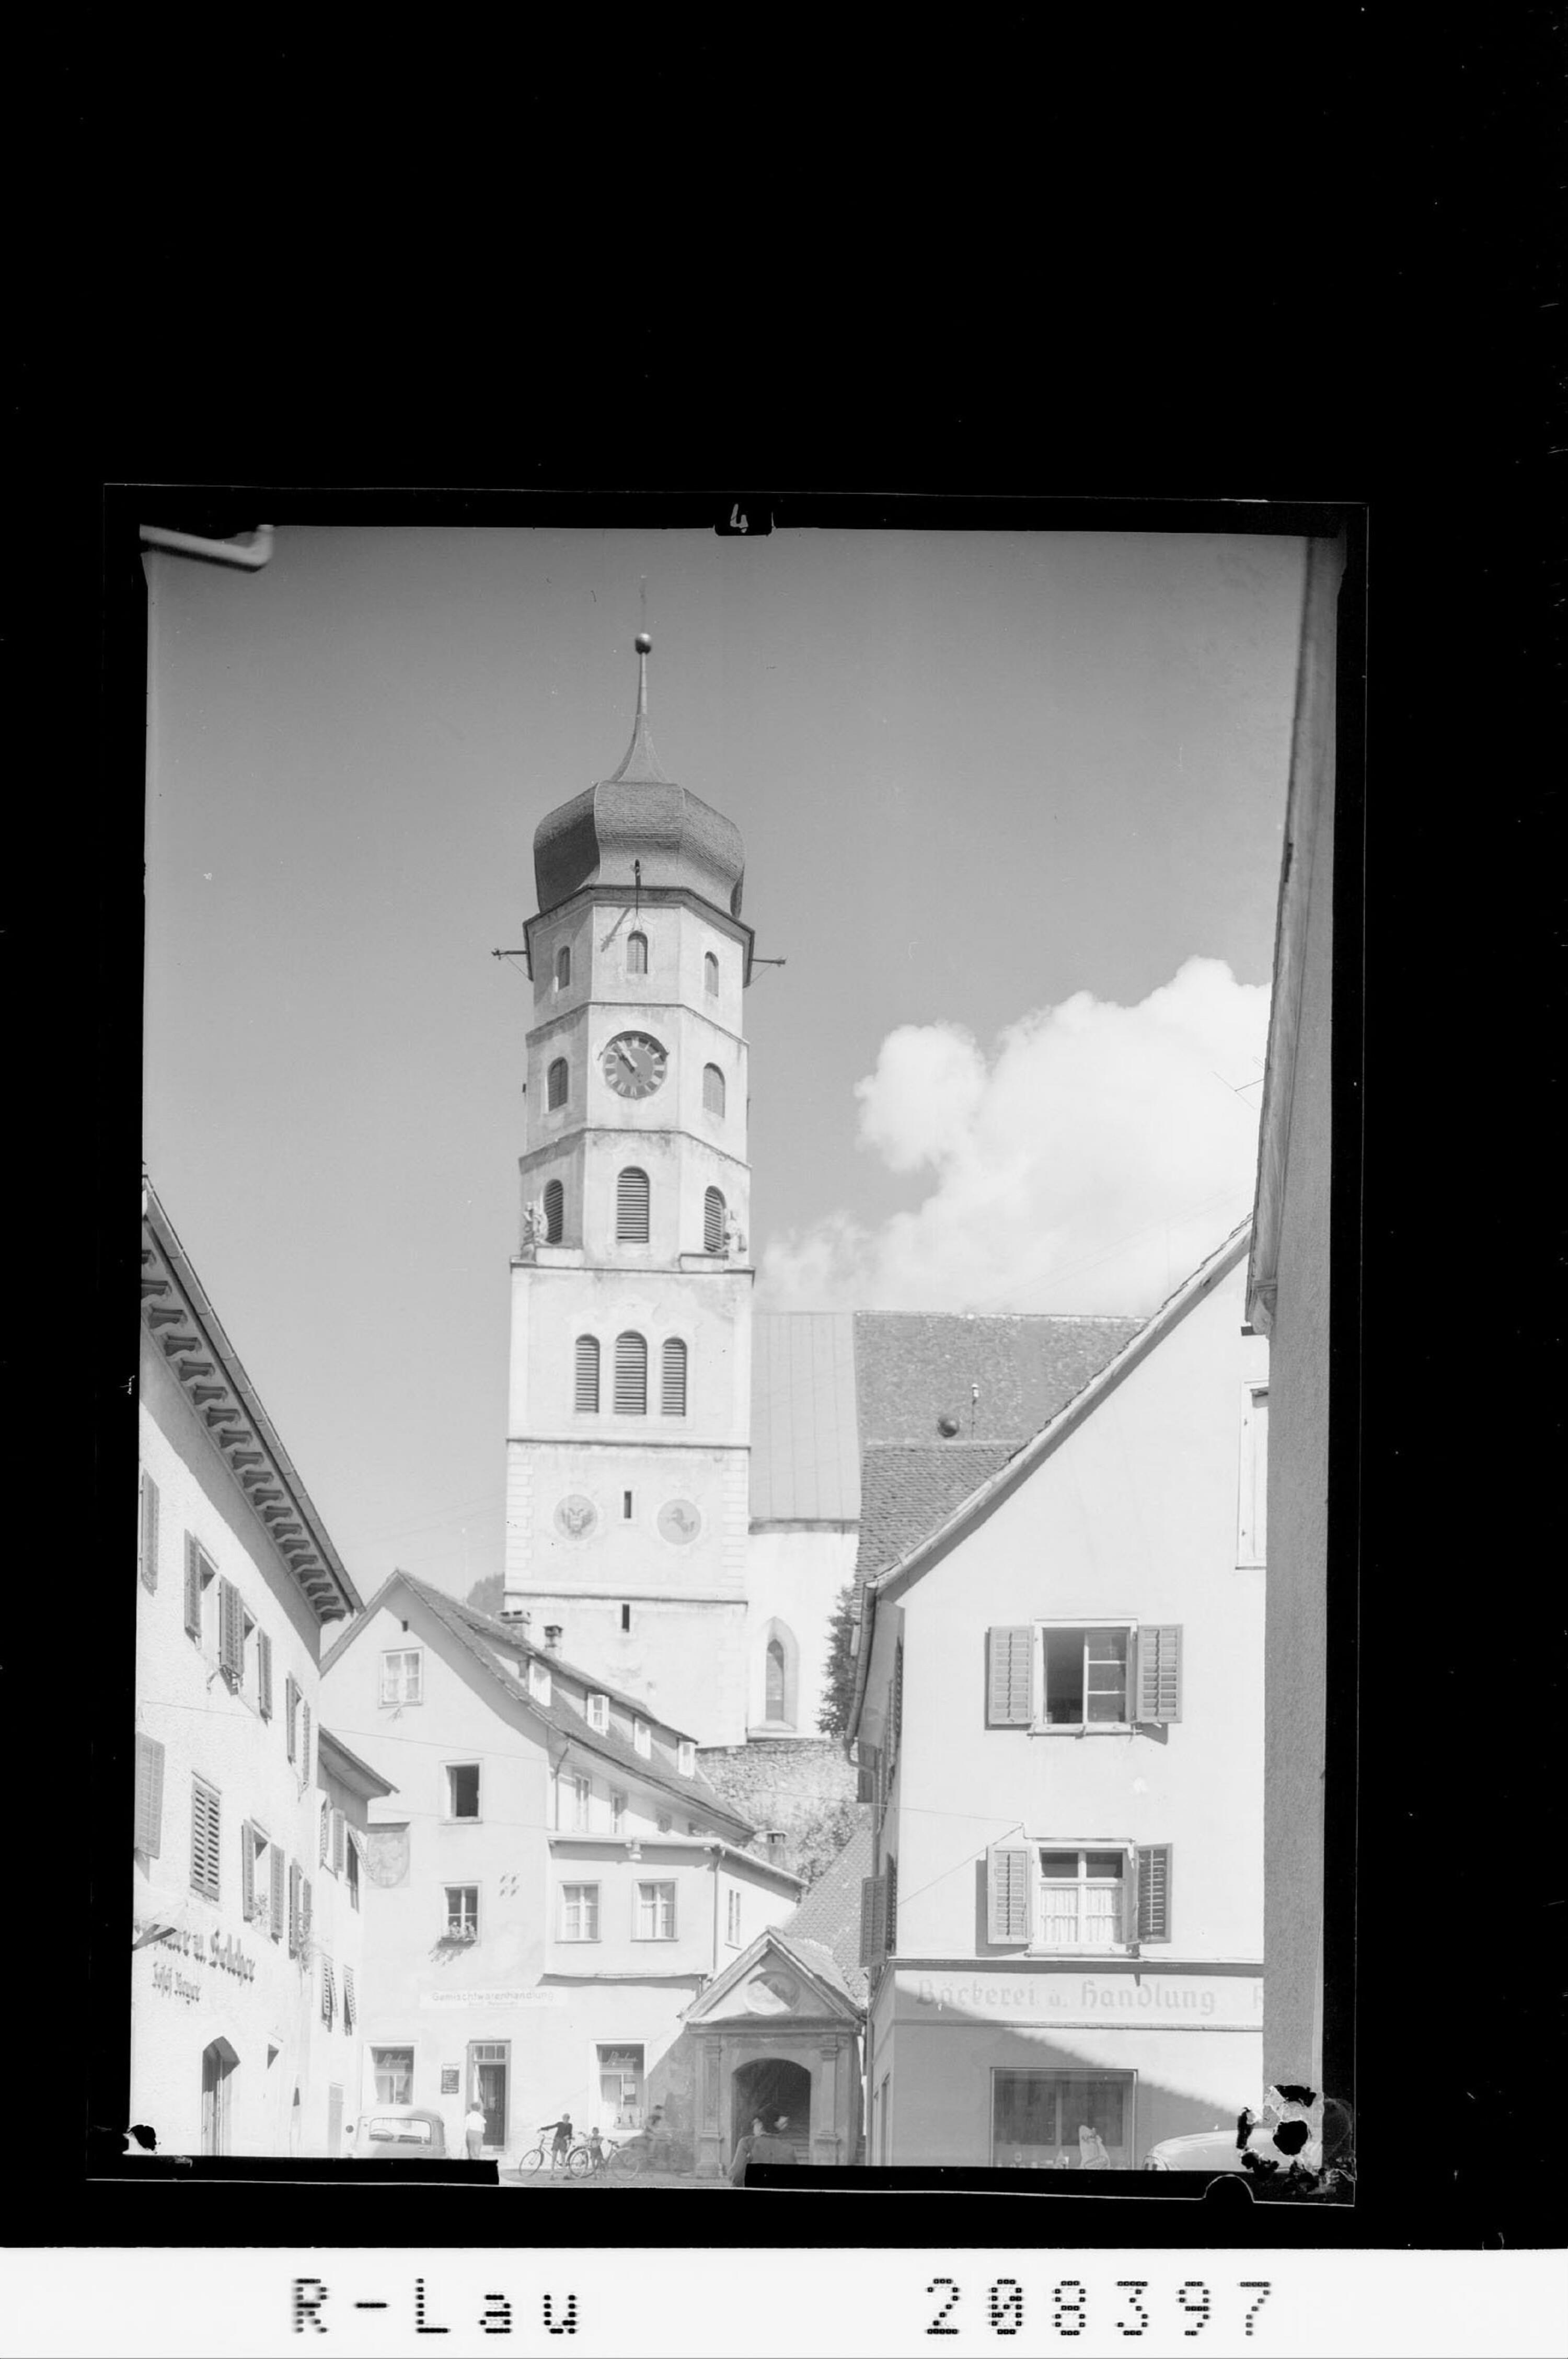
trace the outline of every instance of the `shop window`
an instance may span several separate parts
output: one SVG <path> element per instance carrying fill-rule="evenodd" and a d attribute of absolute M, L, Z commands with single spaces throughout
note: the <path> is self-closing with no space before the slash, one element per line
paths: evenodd
<path fill-rule="evenodd" d="M 597 1941 L 600 1938 L 600 1885 L 595 1883 L 564 1883 L 561 1888 L 560 1939 L 565 1941 Z"/>
<path fill-rule="evenodd" d="M 614 1388 L 614 1413 L 621 1416 L 644 1416 L 647 1408 L 647 1348 L 645 1340 L 640 1333 L 626 1332 L 617 1337 L 615 1349 Z"/>
<path fill-rule="evenodd" d="M 703 1104 L 705 1113 L 722 1118 L 725 1112 L 726 1093 L 725 1078 L 721 1070 L 715 1064 L 705 1064 L 703 1071 Z"/>
<path fill-rule="evenodd" d="M 597 1339 L 590 1335 L 583 1335 L 577 1338 L 575 1351 L 575 1408 L 578 1413 L 598 1414 L 600 1386 L 600 1347 Z"/>
<path fill-rule="evenodd" d="M 718 957 L 710 951 L 705 954 L 704 961 L 705 989 L 708 995 L 718 996 L 719 985 L 719 971 Z"/>
<path fill-rule="evenodd" d="M 159 1497 L 158 1486 L 153 1477 L 144 1470 L 141 1478 L 138 1572 L 143 1584 L 150 1593 L 157 1591 L 157 1581 Z"/>
<path fill-rule="evenodd" d="M 646 974 L 648 968 L 648 944 L 646 935 L 638 930 L 628 936 L 626 971 L 629 975 L 639 976 Z"/>
<path fill-rule="evenodd" d="M 372 2050 L 376 2103 L 384 2105 L 405 2106 L 412 2104 L 414 2053 L 412 2048 L 376 2048 Z"/>
<path fill-rule="evenodd" d="M 548 1066 L 546 1079 L 546 1111 L 559 1111 L 567 1105 L 568 1095 L 568 1066 L 566 1059 L 555 1059 Z"/>
<path fill-rule="evenodd" d="M 618 1174 L 616 1201 L 616 1238 L 618 1242 L 646 1245 L 650 1237 L 650 1185 L 647 1173 L 638 1167 L 627 1167 Z"/>
<path fill-rule="evenodd" d="M 560 1180 L 552 1180 L 546 1184 L 543 1199 L 545 1227 L 545 1242 L 551 1245 L 560 1245 L 564 1233 L 564 1188 Z"/>
<path fill-rule="evenodd" d="M 1112 2168 L 1131 2167 L 1133 2075 L 1107 2073 L 1072 2074 L 1036 2070 L 998 2070 L 992 2071 L 992 2164 L 1015 2168 L 1078 2168 L 1103 2156 Z"/>
<path fill-rule="evenodd" d="M 676 1886 L 673 1881 L 638 1883 L 635 1919 L 635 1939 L 665 1940 L 676 1939 Z"/>
<path fill-rule="evenodd" d="M 446 1772 L 447 1790 L 447 1817 L 455 1820 L 477 1820 L 480 1816 L 480 1764 L 448 1765 Z"/>
<path fill-rule="evenodd" d="M 477 1940 L 479 1932 L 479 1889 L 477 1886 L 444 1886 L 445 1910 L 445 1938 L 449 1940 L 471 1942 Z"/>
<path fill-rule="evenodd" d="M 722 1193 L 718 1188 L 709 1188 L 705 1191 L 704 1207 L 704 1250 L 711 1254 L 723 1252 L 725 1242 L 726 1203 Z"/>
<path fill-rule="evenodd" d="M 665 1340 L 662 1348 L 661 1412 L 665 1417 L 685 1417 L 687 1409 L 687 1346 L 682 1339 L 672 1337 Z"/>
<path fill-rule="evenodd" d="M 422 1701 L 422 1649 L 416 1647 L 384 1651 L 381 1659 L 381 1702 L 384 1706 L 416 1704 Z"/>

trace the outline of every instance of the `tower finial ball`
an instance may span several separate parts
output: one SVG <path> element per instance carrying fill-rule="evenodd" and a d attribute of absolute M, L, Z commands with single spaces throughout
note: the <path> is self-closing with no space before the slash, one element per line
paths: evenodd
<path fill-rule="evenodd" d="M 646 654 L 651 648 L 652 643 L 651 635 L 644 631 L 637 634 L 634 643 L 636 650 L 640 653 Z"/>

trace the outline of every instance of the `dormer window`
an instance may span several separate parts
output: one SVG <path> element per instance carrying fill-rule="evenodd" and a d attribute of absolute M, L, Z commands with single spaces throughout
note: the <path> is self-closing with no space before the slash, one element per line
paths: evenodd
<path fill-rule="evenodd" d="M 589 1726 L 597 1733 L 607 1733 L 609 1728 L 609 1698 L 605 1693 L 590 1692 L 586 1699 L 586 1715 Z"/>
<path fill-rule="evenodd" d="M 640 1718 L 633 1718 L 633 1736 L 634 1748 L 641 1757 L 651 1758 L 651 1729 L 649 1723 Z"/>
<path fill-rule="evenodd" d="M 644 975 L 648 970 L 648 944 L 646 935 L 637 930 L 628 937 L 626 970 L 629 975 Z"/>
<path fill-rule="evenodd" d="M 696 1767 L 696 1743 L 689 1739 L 680 1739 L 677 1749 L 677 1767 L 680 1775 L 687 1777 L 694 1776 Z"/>
<path fill-rule="evenodd" d="M 534 1700 L 544 1704 L 550 1704 L 552 1692 L 551 1674 L 548 1666 L 535 1659 L 530 1659 L 528 1679 L 529 1691 Z"/>
<path fill-rule="evenodd" d="M 554 983 L 556 991 L 559 992 L 569 985 L 571 978 L 571 951 L 568 944 L 558 948 L 556 955 Z"/>

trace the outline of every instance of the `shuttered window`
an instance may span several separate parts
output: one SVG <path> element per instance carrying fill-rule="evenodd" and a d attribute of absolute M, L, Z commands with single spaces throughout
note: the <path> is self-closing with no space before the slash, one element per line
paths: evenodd
<path fill-rule="evenodd" d="M 726 1091 L 725 1077 L 719 1067 L 710 1063 L 704 1066 L 703 1073 L 703 1103 L 705 1112 L 721 1117 L 725 1111 Z"/>
<path fill-rule="evenodd" d="M 628 1167 L 620 1173 L 617 1185 L 616 1212 L 616 1237 L 619 1242 L 647 1244 L 650 1234 L 650 1187 L 647 1174 L 637 1167 Z"/>
<path fill-rule="evenodd" d="M 325 1796 L 320 1800 L 319 1814 L 319 1864 L 326 1864 L 330 1858 L 330 1807 Z"/>
<path fill-rule="evenodd" d="M 312 1919 L 312 1886 L 309 1878 L 302 1875 L 300 1889 L 301 1946 L 303 1951 L 308 1950 L 310 1941 Z"/>
<path fill-rule="evenodd" d="M 333 1810 L 331 1818 L 331 1864 L 335 1873 L 341 1875 L 344 1867 L 346 1850 L 346 1820 L 342 1810 Z"/>
<path fill-rule="evenodd" d="M 903 1679 L 903 1647 L 901 1639 L 896 1645 L 892 1691 L 890 1755 L 896 1761 L 901 1738 Z"/>
<path fill-rule="evenodd" d="M 297 1683 L 290 1673 L 286 1680 L 286 1751 L 287 1759 L 292 1763 L 297 1759 L 298 1736 L 297 1718 L 300 1697 Z"/>
<path fill-rule="evenodd" d="M 206 1566 L 200 1546 L 193 1535 L 187 1533 L 185 1542 L 184 1626 L 188 1634 L 199 1642 L 201 1635 L 201 1599 Z"/>
<path fill-rule="evenodd" d="M 141 1478 L 139 1571 L 141 1581 L 149 1593 L 155 1592 L 157 1584 L 157 1564 L 159 1503 L 158 1488 L 151 1475 L 144 1471 Z"/>
<path fill-rule="evenodd" d="M 562 1240 L 564 1230 L 564 1190 L 561 1181 L 555 1180 L 547 1182 L 544 1190 L 545 1242 L 557 1245 Z"/>
<path fill-rule="evenodd" d="M 546 1081 L 546 1099 L 547 1110 L 557 1110 L 567 1105 L 568 1093 L 568 1068 L 566 1059 L 557 1059 L 548 1066 Z"/>
<path fill-rule="evenodd" d="M 261 1717 L 265 1721 L 271 1718 L 273 1711 L 272 1649 L 270 1637 L 265 1632 L 257 1631 L 258 1706 Z"/>
<path fill-rule="evenodd" d="M 704 963 L 705 989 L 709 995 L 717 995 L 719 991 L 719 960 L 713 952 L 705 953 Z"/>
<path fill-rule="evenodd" d="M 298 1956 L 302 1944 L 302 1880 L 300 1869 L 296 1862 L 290 1861 L 287 1867 L 288 1950 L 291 1957 Z"/>
<path fill-rule="evenodd" d="M 1137 1634 L 1137 1719 L 1141 1723 L 1173 1723 L 1181 1720 L 1181 1675 L 1182 1633 L 1180 1625 L 1142 1625 Z"/>
<path fill-rule="evenodd" d="M 255 1908 L 255 1873 L 256 1834 L 249 1821 L 241 1822 L 242 1915 L 248 1923 L 253 1919 Z"/>
<path fill-rule="evenodd" d="M 1140 1941 L 1169 1941 L 1171 1935 L 1172 1845 L 1138 1846 L 1136 1856 L 1137 1871 L 1137 1937 Z"/>
<path fill-rule="evenodd" d="M 989 1846 L 987 1856 L 987 1898 L 988 1940 L 996 1945 L 1024 1946 L 1030 1942 L 1033 1930 L 1032 1855 L 1030 1848 L 1023 1843 L 1003 1843 Z"/>
<path fill-rule="evenodd" d="M 860 1963 L 871 1972 L 881 1963 L 886 1945 L 886 1879 L 881 1875 L 862 1878 L 861 1895 Z"/>
<path fill-rule="evenodd" d="M 989 1726 L 1029 1726 L 1034 1719 L 1034 1666 L 1035 1644 L 1033 1625 L 992 1627 L 987 1633 L 987 1722 Z"/>
<path fill-rule="evenodd" d="M 300 1775 L 302 1787 L 308 1787 L 311 1781 L 312 1768 L 311 1740 L 311 1712 L 308 1702 L 302 1705 L 302 1728 L 300 1756 Z"/>
<path fill-rule="evenodd" d="M 885 1872 L 886 1891 L 885 1910 L 885 1946 L 888 1955 L 895 1955 L 897 1949 L 897 1860 L 891 1856 L 887 1859 Z"/>
<path fill-rule="evenodd" d="M 617 1415 L 645 1416 L 647 1404 L 647 1349 L 644 1337 L 628 1331 L 616 1339 L 614 1378 L 614 1410 Z"/>
<path fill-rule="evenodd" d="M 324 1956 L 321 1962 L 321 2013 L 323 2021 L 330 2027 L 334 2020 L 336 1994 L 334 1974 L 331 1961 Z"/>
<path fill-rule="evenodd" d="M 345 2032 L 352 2032 L 357 2017 L 357 2006 L 352 1966 L 345 1964 L 342 1969 L 342 1994 L 344 2026 Z"/>
<path fill-rule="evenodd" d="M 218 1792 L 200 1777 L 192 1777 L 191 1881 L 192 1889 L 215 1901 L 219 1899 L 221 1891 L 220 1844 L 221 1810 Z"/>
<path fill-rule="evenodd" d="M 160 1855 L 165 1748 L 162 1743 L 138 1733 L 135 1739 L 135 1848 L 152 1859 Z"/>
<path fill-rule="evenodd" d="M 724 1196 L 716 1187 L 706 1190 L 704 1203 L 704 1250 L 714 1255 L 724 1249 L 726 1207 Z"/>
<path fill-rule="evenodd" d="M 646 936 L 640 932 L 634 932 L 628 937 L 627 947 L 627 973 L 633 975 L 643 975 L 648 972 L 648 945 Z"/>
<path fill-rule="evenodd" d="M 685 1417 L 687 1410 L 687 1346 L 680 1338 L 667 1338 L 662 1347 L 661 1411 L 665 1417 Z"/>
<path fill-rule="evenodd" d="M 242 1600 L 235 1585 L 225 1579 L 219 1579 L 219 1607 L 220 1669 L 231 1687 L 237 1688 L 243 1683 L 244 1619 Z"/>
<path fill-rule="evenodd" d="M 598 1413 L 600 1402 L 600 1344 L 594 1336 L 586 1335 L 577 1338 L 575 1367 L 575 1408 L 578 1412 Z"/>
<path fill-rule="evenodd" d="M 270 1891 L 270 1936 L 276 1941 L 280 1940 L 284 1930 L 286 1908 L 285 1897 L 286 1862 L 282 1850 L 276 1844 L 269 1847 Z"/>

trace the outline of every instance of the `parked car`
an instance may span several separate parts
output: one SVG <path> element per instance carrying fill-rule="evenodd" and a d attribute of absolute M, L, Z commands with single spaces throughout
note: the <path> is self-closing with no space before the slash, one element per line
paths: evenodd
<path fill-rule="evenodd" d="M 1151 2170 L 1239 2171 L 1244 2168 L 1234 2125 L 1227 2129 L 1217 2127 L 1209 2132 L 1176 2136 L 1158 2142 L 1148 2150 L 1141 2168 Z"/>
<path fill-rule="evenodd" d="M 372 2109 L 358 2123 L 351 2150 L 356 2157 L 386 2157 L 406 2158 L 444 2158 L 447 2152 L 444 2119 L 437 2110 L 404 2105 L 386 2105 Z"/>

